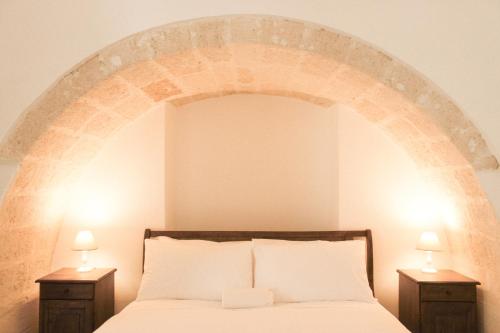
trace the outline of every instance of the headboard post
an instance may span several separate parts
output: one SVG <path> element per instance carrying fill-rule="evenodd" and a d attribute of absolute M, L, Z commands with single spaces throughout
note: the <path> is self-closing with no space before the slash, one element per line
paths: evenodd
<path fill-rule="evenodd" d="M 144 270 L 145 254 L 145 240 L 151 238 L 151 229 L 145 229 L 144 235 L 143 246 L 143 257 L 142 255 L 143 262 L 142 267 L 142 271 L 144 274 Z"/>
<path fill-rule="evenodd" d="M 366 234 L 366 238 L 367 256 L 367 274 L 369 282 L 369 284 L 372 290 L 374 295 L 375 295 L 374 284 L 374 267 L 373 248 L 372 233 L 370 229 L 365 230 Z"/>
<path fill-rule="evenodd" d="M 144 235 L 144 240 L 155 237 L 161 236 L 165 236 L 177 239 L 197 239 L 221 242 L 230 241 L 249 241 L 255 238 L 268 239 L 277 239 L 301 241 L 312 241 L 316 240 L 333 241 L 337 241 L 352 240 L 358 238 L 364 238 L 366 243 L 366 268 L 368 281 L 374 295 L 374 273 L 373 250 L 372 234 L 370 229 L 363 230 L 345 231 L 178 231 L 156 230 L 146 229 Z M 144 271 L 145 247 L 145 240 L 143 246 L 143 273 Z"/>

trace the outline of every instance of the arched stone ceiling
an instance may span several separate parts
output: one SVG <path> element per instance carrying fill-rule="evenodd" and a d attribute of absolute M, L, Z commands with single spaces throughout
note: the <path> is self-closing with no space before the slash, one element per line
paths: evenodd
<path fill-rule="evenodd" d="M 425 134 L 437 135 L 429 132 L 438 127 L 476 169 L 496 169 L 498 164 L 479 132 L 454 103 L 429 81 L 408 66 L 355 38 L 321 26 L 289 19 L 267 16 L 234 16 L 204 19 L 167 25 L 134 35 L 118 42 L 97 53 L 72 69 L 32 105 L 25 113 L 0 148 L 0 159 L 21 159 L 30 151 L 37 140 L 53 125 L 73 131 L 75 125 L 83 122 L 95 113 L 101 114 L 89 127 L 106 119 L 116 127 L 121 121 L 111 116 L 118 114 L 127 120 L 150 107 L 152 103 L 163 101 L 180 104 L 212 96 L 242 92 L 262 93 L 296 97 L 323 105 L 339 102 L 355 105 L 361 112 L 369 113 L 372 120 L 389 120 L 388 129 L 404 127 L 408 119 Z M 62 117 L 67 122 L 74 121 L 68 125 L 57 120 Z"/>
<path fill-rule="evenodd" d="M 61 217 L 57 204 L 63 188 L 77 176 L 79 170 L 114 132 L 160 103 L 181 105 L 202 99 L 238 93 L 272 94 L 297 98 L 326 107 L 339 103 L 351 106 L 389 134 L 406 150 L 432 182 L 444 189 L 455 207 L 454 224 L 448 235 L 453 259 L 467 271 L 483 280 L 482 301 L 485 312 L 494 313 L 495 306 L 500 306 L 500 289 L 496 288 L 495 277 L 500 276 L 496 263 L 500 261 L 496 238 L 500 233 L 494 212 L 476 178 L 474 170 L 498 168 L 498 163 L 479 132 L 455 104 L 430 82 L 403 63 L 355 38 L 318 25 L 278 17 L 245 15 L 211 18 L 171 24 L 137 34 L 113 44 L 77 65 L 28 108 L 0 147 L 0 159 L 13 159 L 21 162 L 21 166 L 0 208 L 0 296 L 4 301 L 0 307 L 0 327 L 18 327 L 27 320 L 19 313 L 34 313 L 32 304 L 36 294 L 34 279 L 48 271 Z M 500 319 L 491 314 L 490 319 L 500 327 Z"/>

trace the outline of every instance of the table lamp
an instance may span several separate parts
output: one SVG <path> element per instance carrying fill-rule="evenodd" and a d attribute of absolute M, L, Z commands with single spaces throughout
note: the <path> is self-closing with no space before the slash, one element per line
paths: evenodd
<path fill-rule="evenodd" d="M 438 236 L 435 232 L 427 231 L 422 233 L 417 244 L 416 249 L 421 250 L 426 252 L 426 265 L 421 270 L 422 272 L 427 273 L 437 273 L 437 269 L 433 266 L 432 259 L 432 251 L 440 251 L 442 250 L 440 241 Z"/>
<path fill-rule="evenodd" d="M 88 251 L 95 250 L 97 249 L 97 244 L 91 231 L 87 230 L 81 230 L 76 236 L 74 240 L 72 250 L 77 251 L 81 251 L 81 257 L 82 265 L 76 270 L 79 272 L 87 272 L 92 270 L 95 268 L 88 265 Z"/>

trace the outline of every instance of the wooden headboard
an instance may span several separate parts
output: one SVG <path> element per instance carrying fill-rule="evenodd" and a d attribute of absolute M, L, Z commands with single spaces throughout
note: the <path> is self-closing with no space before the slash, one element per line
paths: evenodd
<path fill-rule="evenodd" d="M 177 239 L 185 239 L 183 240 L 196 239 L 214 241 L 218 242 L 235 241 L 249 241 L 255 238 L 264 239 L 276 239 L 302 241 L 324 240 L 325 241 L 341 241 L 357 239 L 365 239 L 366 243 L 367 256 L 366 267 L 369 284 L 374 293 L 373 255 L 373 247 L 371 230 L 345 231 L 175 231 L 157 230 L 145 229 L 144 239 L 154 238 L 160 236 L 165 236 Z M 144 264 L 144 248 L 143 250 L 143 266 Z"/>

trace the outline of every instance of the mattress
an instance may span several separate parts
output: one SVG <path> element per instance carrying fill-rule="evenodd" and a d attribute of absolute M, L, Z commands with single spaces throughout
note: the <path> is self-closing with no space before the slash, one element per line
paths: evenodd
<path fill-rule="evenodd" d="M 131 302 L 125 309 L 102 325 L 96 332 L 101 333 L 153 333 L 160 332 L 177 333 L 210 332 L 225 333 L 257 333 L 277 332 L 296 333 L 300 332 L 327 333 L 410 333 L 407 329 L 391 314 L 377 302 L 370 303 L 354 302 L 315 302 L 275 304 L 269 307 L 246 309 L 223 309 L 220 302 L 184 300 L 147 300 Z"/>

